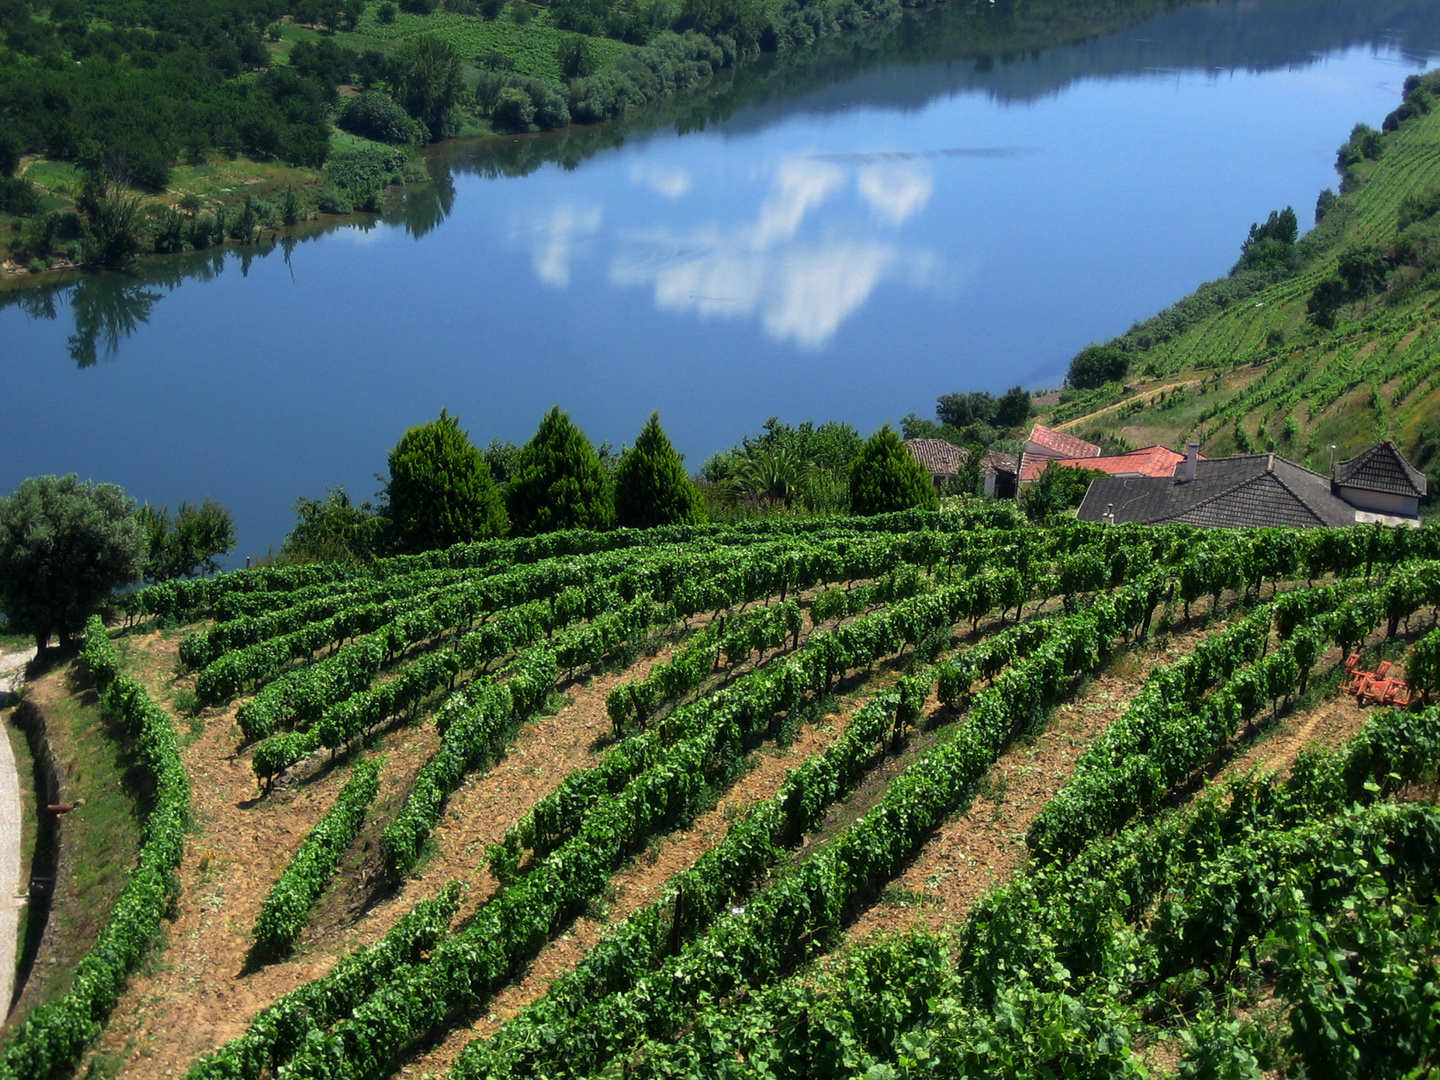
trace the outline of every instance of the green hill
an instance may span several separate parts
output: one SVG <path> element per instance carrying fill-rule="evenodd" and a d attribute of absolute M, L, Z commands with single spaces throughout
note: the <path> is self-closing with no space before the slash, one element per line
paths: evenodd
<path fill-rule="evenodd" d="M 1436 470 L 1440 430 L 1440 109 L 1435 108 L 1440 75 L 1408 79 L 1405 101 L 1378 133 L 1360 125 L 1341 149 L 1342 195 L 1322 195 L 1323 218 L 1298 243 L 1259 240 L 1227 278 L 1209 283 L 1168 310 L 1134 327 L 1108 344 L 1126 354 L 1130 371 L 1124 382 L 1066 394 L 1045 421 L 1097 441 L 1174 445 L 1196 437 L 1207 455 L 1275 451 L 1320 471 L 1328 471 L 1332 443 L 1338 461 L 1378 439 L 1391 438 L 1422 468 Z"/>

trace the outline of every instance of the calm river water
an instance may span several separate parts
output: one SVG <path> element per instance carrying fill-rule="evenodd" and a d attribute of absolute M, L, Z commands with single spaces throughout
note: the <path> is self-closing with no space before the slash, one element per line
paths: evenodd
<path fill-rule="evenodd" d="M 380 222 L 332 229 L 273 248 L 153 262 L 137 273 L 0 296 L 0 371 L 6 408 L 0 431 L 0 493 L 32 474 L 75 471 L 159 504 L 213 496 L 236 512 L 243 557 L 278 543 L 292 523 L 291 501 L 338 483 L 368 498 L 400 432 L 448 407 L 480 444 L 496 436 L 524 441 L 551 403 L 567 408 L 595 441 L 628 442 L 654 409 L 693 466 L 777 414 L 785 421 L 847 419 L 866 432 L 955 390 L 1055 387 L 1078 348 L 1109 337 L 1229 269 L 1251 222 L 1290 204 L 1308 226 L 1318 190 L 1334 184 L 1333 151 L 1359 120 L 1376 125 L 1398 103 L 1403 79 L 1440 56 L 1440 5 L 1426 0 L 1222 0 L 1175 9 L 1080 41 L 1077 30 L 1000 24 L 956 9 L 717 79 L 705 92 L 608 129 L 442 146 L 431 158 L 437 182 Z"/>

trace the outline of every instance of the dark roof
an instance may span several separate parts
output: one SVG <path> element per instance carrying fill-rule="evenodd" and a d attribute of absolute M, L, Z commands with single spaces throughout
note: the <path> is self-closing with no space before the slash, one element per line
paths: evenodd
<path fill-rule="evenodd" d="M 940 439 L 919 438 L 905 440 L 904 444 L 919 463 L 935 476 L 949 476 L 958 475 L 968 456 L 967 450 Z"/>
<path fill-rule="evenodd" d="M 1371 447 L 1354 458 L 1338 463 L 1335 469 L 1335 480 L 1338 485 L 1372 491 L 1414 497 L 1425 497 L 1428 489 L 1428 478 L 1408 462 L 1391 441 L 1386 440 Z"/>
<path fill-rule="evenodd" d="M 1145 523 L 1183 523 L 1211 527 L 1333 526 L 1355 524 L 1355 510 L 1332 493 L 1328 478 L 1274 455 L 1255 455 L 1198 461 L 1194 481 L 1185 482 L 1175 477 L 1104 478 L 1093 481 L 1077 514 L 1083 520 Z M 1183 461 L 1175 468 L 1178 475 L 1186 468 Z"/>
<path fill-rule="evenodd" d="M 1001 451 L 992 450 L 986 453 L 982 459 L 982 475 L 1017 474 L 1019 467 L 1019 462 L 1015 456 Z"/>

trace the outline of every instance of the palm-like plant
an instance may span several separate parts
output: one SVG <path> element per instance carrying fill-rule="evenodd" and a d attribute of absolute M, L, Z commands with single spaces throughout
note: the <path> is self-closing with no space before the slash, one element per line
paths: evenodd
<path fill-rule="evenodd" d="M 747 453 L 735 464 L 726 482 L 729 489 L 736 495 L 757 497 L 773 505 L 782 505 L 788 508 L 803 494 L 807 467 L 783 449 L 757 448 Z"/>

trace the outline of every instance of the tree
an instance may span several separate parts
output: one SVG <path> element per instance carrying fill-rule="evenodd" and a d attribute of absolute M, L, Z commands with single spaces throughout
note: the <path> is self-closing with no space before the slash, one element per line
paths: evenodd
<path fill-rule="evenodd" d="M 661 427 L 658 413 L 652 413 L 633 446 L 622 455 L 615 474 L 614 497 L 617 523 L 622 527 L 645 528 L 664 525 L 701 523 L 704 518 L 699 492 L 685 471 L 681 459 Z"/>
<path fill-rule="evenodd" d="M 367 562 L 384 552 L 388 520 L 368 502 L 355 504 L 342 486 L 328 489 L 324 500 L 301 496 L 293 505 L 298 522 L 282 544 L 281 556 L 291 562 Z"/>
<path fill-rule="evenodd" d="M 1347 249 L 1340 256 L 1338 266 L 1339 277 L 1344 281 L 1350 300 L 1360 300 L 1383 290 L 1390 267 L 1382 252 L 1372 244 Z"/>
<path fill-rule="evenodd" d="M 38 651 L 44 651 L 52 634 L 57 634 L 62 645 L 68 644 L 71 632 L 80 629 L 89 615 L 116 589 L 136 582 L 144 568 L 147 551 L 146 534 L 132 502 L 118 485 L 83 482 L 72 474 L 63 477 L 45 476 L 28 479 L 8 498 L 0 499 L 0 604 L 13 628 L 33 634 Z"/>
<path fill-rule="evenodd" d="M 981 391 L 966 394 L 956 393 L 942 395 L 937 399 L 936 416 L 941 425 L 947 425 L 957 430 L 978 423 L 991 423 L 997 403 L 992 394 Z"/>
<path fill-rule="evenodd" d="M 1031 395 L 1018 385 L 1005 392 L 996 402 L 991 421 L 995 427 L 1003 429 L 1013 428 L 1024 424 L 1029 418 L 1031 407 Z"/>
<path fill-rule="evenodd" d="M 1042 521 L 1056 517 L 1079 506 L 1083 500 L 1092 480 L 1106 476 L 1102 471 L 1052 464 L 1021 492 L 1019 501 L 1027 516 L 1033 521 Z"/>
<path fill-rule="evenodd" d="M 508 503 L 513 529 L 521 536 L 571 529 L 609 529 L 613 524 L 614 512 L 604 470 L 590 441 L 556 405 L 542 420 L 535 435 L 523 449 L 508 491 Z"/>
<path fill-rule="evenodd" d="M 93 266 L 109 269 L 123 269 L 131 264 L 142 248 L 139 236 L 142 208 L 140 196 L 127 191 L 124 169 L 118 167 L 110 170 L 92 169 L 87 170 L 76 204 L 85 222 L 85 261 Z"/>
<path fill-rule="evenodd" d="M 1347 300 L 1348 292 L 1345 282 L 1337 276 L 1322 281 L 1312 293 L 1307 302 L 1307 314 L 1316 325 L 1325 329 L 1331 329 L 1335 326 L 1337 315 Z"/>
<path fill-rule="evenodd" d="M 1128 371 L 1130 359 L 1128 354 L 1118 347 L 1090 344 L 1073 358 L 1067 374 L 1067 381 L 1074 389 L 1092 389 L 1123 379 Z"/>
<path fill-rule="evenodd" d="M 488 466 L 454 417 L 442 409 L 438 420 L 408 429 L 389 455 L 390 480 L 387 486 L 389 513 L 399 549 L 414 552 L 445 548 L 457 543 L 502 536 L 507 530 L 505 511 Z"/>
<path fill-rule="evenodd" d="M 986 450 L 985 446 L 979 443 L 972 443 L 968 448 L 967 456 L 953 484 L 953 493 L 963 495 L 978 495 L 982 493 L 983 467 Z"/>
<path fill-rule="evenodd" d="M 869 438 L 851 467 L 850 476 L 850 496 L 852 512 L 859 515 L 871 515 L 914 508 L 934 510 L 939 507 L 939 499 L 928 473 L 903 444 L 888 422 Z"/>
<path fill-rule="evenodd" d="M 181 501 L 176 517 L 172 520 L 167 507 L 142 506 L 137 513 L 147 535 L 147 561 L 143 576 L 150 581 L 163 581 L 183 577 L 192 578 L 220 570 L 214 556 L 230 553 L 235 548 L 236 538 L 233 514 L 208 496 L 200 506 Z"/>
<path fill-rule="evenodd" d="M 562 73 L 566 79 L 583 78 L 591 75 L 598 69 L 598 63 L 589 39 L 583 34 L 572 34 L 564 38 L 557 47 L 557 60 Z"/>
<path fill-rule="evenodd" d="M 455 48 L 434 34 L 423 34 L 415 38 L 406 40 L 396 49 L 392 59 L 393 80 L 399 102 L 411 116 L 425 126 L 431 141 L 445 138 L 449 124 L 449 115 L 464 87 L 459 56 Z"/>

